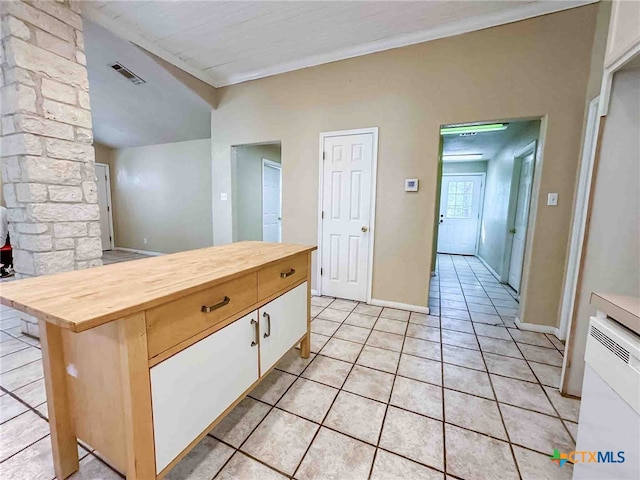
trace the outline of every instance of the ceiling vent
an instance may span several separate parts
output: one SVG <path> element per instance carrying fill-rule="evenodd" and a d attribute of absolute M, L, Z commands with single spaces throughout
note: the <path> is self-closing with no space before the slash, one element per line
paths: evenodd
<path fill-rule="evenodd" d="M 110 65 L 109 66 L 118 73 L 133 83 L 133 84 L 138 85 L 145 83 L 145 81 L 141 78 L 119 63 L 116 62 Z"/>

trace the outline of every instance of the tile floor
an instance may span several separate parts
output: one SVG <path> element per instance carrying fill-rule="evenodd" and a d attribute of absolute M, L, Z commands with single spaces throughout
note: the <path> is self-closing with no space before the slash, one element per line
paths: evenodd
<path fill-rule="evenodd" d="M 498 283 L 476 258 L 440 255 L 438 274 L 433 280 L 430 295 L 431 315 L 370 306 L 340 299 L 313 297 L 312 356 L 305 361 L 293 349 L 269 376 L 220 423 L 166 478 L 173 479 L 410 479 L 512 479 L 571 479 L 572 470 L 569 464 L 559 468 L 547 458 L 555 447 L 566 452 L 574 447 L 580 401 L 560 397 L 557 390 L 563 346 L 555 337 L 518 330 L 512 321 L 518 306 L 511 292 Z M 0 479 L 54 479 L 39 343 L 15 330 L 15 312 L 2 306 L 0 356 Z M 81 464 L 73 480 L 122 478 L 93 453 L 80 446 Z"/>

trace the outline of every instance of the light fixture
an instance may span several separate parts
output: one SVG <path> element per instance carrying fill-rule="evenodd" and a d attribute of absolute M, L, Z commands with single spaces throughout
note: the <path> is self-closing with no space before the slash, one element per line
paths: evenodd
<path fill-rule="evenodd" d="M 472 125 L 459 126 L 447 127 L 443 127 L 440 131 L 441 135 L 465 134 L 472 133 L 480 133 L 506 130 L 508 128 L 508 124 L 504 123 L 498 123 L 494 124 Z"/>
<path fill-rule="evenodd" d="M 468 161 L 473 161 L 482 160 L 483 154 L 458 154 L 456 155 L 443 155 L 442 160 L 445 162 Z"/>

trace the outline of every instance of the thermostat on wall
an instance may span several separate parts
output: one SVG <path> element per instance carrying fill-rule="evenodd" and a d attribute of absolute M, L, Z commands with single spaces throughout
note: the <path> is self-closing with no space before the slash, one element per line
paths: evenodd
<path fill-rule="evenodd" d="M 418 190 L 418 179 L 405 179 L 405 191 L 408 192 L 417 192 Z"/>

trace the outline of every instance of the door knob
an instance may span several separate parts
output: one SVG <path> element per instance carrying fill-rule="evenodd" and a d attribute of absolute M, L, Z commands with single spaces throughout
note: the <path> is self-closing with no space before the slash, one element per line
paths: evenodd
<path fill-rule="evenodd" d="M 362 232 L 365 233 L 368 231 L 368 227 L 364 226 L 362 226 L 361 229 Z"/>
<path fill-rule="evenodd" d="M 514 228 L 513 228 L 509 230 L 509 233 L 514 234 L 516 233 L 516 229 Z"/>

